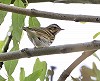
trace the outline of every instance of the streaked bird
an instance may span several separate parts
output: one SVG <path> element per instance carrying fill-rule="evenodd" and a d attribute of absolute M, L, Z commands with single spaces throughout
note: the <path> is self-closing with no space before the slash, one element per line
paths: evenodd
<path fill-rule="evenodd" d="M 35 28 L 23 27 L 23 30 L 27 32 L 28 37 L 30 40 L 34 45 L 34 46 L 38 48 L 39 47 L 49 47 L 51 45 L 55 38 L 56 34 L 60 32 L 61 30 L 65 30 L 63 29 L 62 29 L 56 24 L 52 24 L 48 26 L 44 28 L 45 27 Z"/>

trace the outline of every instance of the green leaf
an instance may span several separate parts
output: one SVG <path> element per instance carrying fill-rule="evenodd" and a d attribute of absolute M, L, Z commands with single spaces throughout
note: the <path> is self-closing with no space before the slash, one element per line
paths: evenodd
<path fill-rule="evenodd" d="M 38 79 L 42 72 L 42 70 L 38 70 L 36 71 L 28 76 L 29 77 L 25 77 L 24 81 L 36 81 Z"/>
<path fill-rule="evenodd" d="M 49 77 L 46 77 L 46 81 L 49 81 Z"/>
<path fill-rule="evenodd" d="M 10 76 L 14 71 L 16 66 L 17 66 L 18 60 L 12 60 L 4 62 L 4 65 L 8 75 Z"/>
<path fill-rule="evenodd" d="M 35 17 L 29 17 L 29 27 L 37 27 L 35 28 L 40 27 L 40 24 L 37 18 Z"/>
<path fill-rule="evenodd" d="M 42 70 L 42 72 L 39 78 L 40 78 L 41 81 L 44 81 L 46 73 L 47 67 L 47 65 L 45 61 L 42 62 L 38 59 L 40 58 L 37 58 L 33 68 L 33 74 L 35 71 Z"/>
<path fill-rule="evenodd" d="M 75 78 L 71 76 L 72 80 L 75 81 L 81 81 L 77 78 Z"/>
<path fill-rule="evenodd" d="M 95 77 L 95 72 L 94 74 L 93 70 L 86 66 L 82 66 L 80 72 L 81 70 L 81 75 L 83 78 L 84 80 L 87 76 L 89 80 L 89 77 L 91 80 L 90 76 Z"/>
<path fill-rule="evenodd" d="M 7 12 L 5 11 L 0 10 L 0 26 L 4 20 L 5 16 L 6 16 Z M 11 0 L 0 0 L 1 3 L 6 4 L 10 4 L 11 2 Z"/>
<path fill-rule="evenodd" d="M 53 71 L 49 69 L 48 68 L 47 75 L 50 76 L 54 75 L 54 71 Z"/>
<path fill-rule="evenodd" d="M 95 73 L 97 81 L 100 81 L 100 70 L 98 70 L 96 65 L 95 64 L 94 62 L 93 64 L 93 69 Z"/>
<path fill-rule="evenodd" d="M 1 11 L 0 9 L 0 26 L 2 24 L 7 13 L 6 11 Z"/>
<path fill-rule="evenodd" d="M 100 35 L 100 32 L 97 32 L 93 37 L 94 40 L 96 37 Z"/>
<path fill-rule="evenodd" d="M 0 52 L 2 52 L 5 45 L 8 40 L 7 35 L 3 41 L 0 41 Z"/>
<path fill-rule="evenodd" d="M 16 44 L 14 40 L 14 44 L 15 43 L 13 47 L 10 51 L 20 50 L 19 49 L 19 44 L 17 42 Z"/>
<path fill-rule="evenodd" d="M 5 43 L 5 41 L 0 41 L 0 52 L 2 52 L 3 47 Z"/>
<path fill-rule="evenodd" d="M 25 73 L 24 68 L 20 68 L 20 81 L 24 81 L 25 77 Z"/>
<path fill-rule="evenodd" d="M 13 77 L 12 76 L 8 76 L 8 81 L 15 81 Z"/>
<path fill-rule="evenodd" d="M 96 53 L 92 54 L 100 61 L 100 58 L 98 57 Z"/>
<path fill-rule="evenodd" d="M 0 0 L 0 2 L 6 4 L 10 4 L 11 2 L 11 0 Z"/>
<path fill-rule="evenodd" d="M 23 4 L 22 0 L 15 0 L 14 5 L 15 6 L 21 7 L 25 8 L 24 3 Z"/>
<path fill-rule="evenodd" d="M 12 27 L 11 25 L 12 30 L 12 34 L 13 38 L 12 37 L 13 41 L 13 46 L 16 47 L 14 46 L 20 47 L 17 45 L 19 45 L 22 33 L 22 28 L 24 25 L 25 15 L 18 14 L 14 13 L 12 13 Z M 24 5 L 22 1 L 20 0 L 15 0 L 14 5 L 14 6 L 23 7 L 24 9 Z"/>
<path fill-rule="evenodd" d="M 6 81 L 6 79 L 0 75 L 0 81 Z"/>

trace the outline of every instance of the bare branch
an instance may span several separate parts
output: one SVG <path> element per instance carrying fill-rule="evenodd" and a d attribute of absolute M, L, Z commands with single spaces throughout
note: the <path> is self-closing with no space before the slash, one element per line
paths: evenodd
<path fill-rule="evenodd" d="M 31 3 L 44 2 L 56 2 L 54 1 L 62 3 L 68 3 L 66 4 L 71 3 L 87 3 L 96 4 L 100 4 L 100 0 L 26 0 L 29 2 L 27 3 Z M 12 2 L 10 3 L 12 3 L 16 0 L 12 0 Z M 21 0 L 24 2 L 25 4 L 25 0 Z"/>
<path fill-rule="evenodd" d="M 44 2 L 54 2 L 56 0 L 26 0 L 29 2 L 27 3 L 31 3 Z M 12 0 L 11 3 L 12 4 L 13 4 L 15 0 Z M 24 3 L 26 3 L 26 1 L 24 0 L 21 1 Z"/>
<path fill-rule="evenodd" d="M 89 50 L 91 51 L 86 51 L 82 53 L 82 55 L 78 58 L 65 70 L 63 72 L 60 76 L 58 80 L 56 81 L 65 81 L 66 79 L 70 74 L 73 70 L 75 67 L 76 69 L 76 65 L 77 66 L 84 60 L 98 50 Z"/>
<path fill-rule="evenodd" d="M 63 54 L 67 53 L 76 52 L 83 51 L 96 50 L 100 49 L 100 41 L 95 40 L 91 42 L 82 43 L 74 44 L 61 45 L 57 46 L 46 47 L 42 48 L 28 49 L 27 47 L 27 50 L 23 49 L 23 50 L 16 51 L 5 53 L 1 53 L 0 56 L 0 61 L 4 61 L 17 59 L 29 57 L 40 56 L 44 55 L 59 54 Z"/>
<path fill-rule="evenodd" d="M 27 9 L 13 6 L 11 6 L 0 3 L 0 10 L 12 12 L 16 13 L 30 16 L 41 17 L 55 19 L 64 20 L 68 20 L 78 22 L 93 22 L 100 23 L 100 16 L 95 16 L 83 15 L 79 15 L 65 14 L 55 13 L 51 12 L 41 11 L 33 9 Z"/>
<path fill-rule="evenodd" d="M 86 4 L 84 3 L 95 4 L 100 4 L 100 0 L 55 0 L 55 2 L 64 3 L 68 4 L 69 3 L 81 3 Z"/>
<path fill-rule="evenodd" d="M 12 35 L 11 33 L 8 37 L 8 38 L 3 50 L 3 54 L 5 51 L 6 53 L 9 48 L 9 45 L 11 41 L 12 37 Z"/>

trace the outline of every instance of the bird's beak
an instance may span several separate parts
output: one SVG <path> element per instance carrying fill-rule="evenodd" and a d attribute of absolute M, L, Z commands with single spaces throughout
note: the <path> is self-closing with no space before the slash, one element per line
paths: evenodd
<path fill-rule="evenodd" d="M 62 29 L 60 30 L 64 30 L 66 29 Z"/>

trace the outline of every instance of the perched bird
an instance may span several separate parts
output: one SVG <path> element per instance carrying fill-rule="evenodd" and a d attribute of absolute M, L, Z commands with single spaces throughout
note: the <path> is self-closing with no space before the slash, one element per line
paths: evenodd
<path fill-rule="evenodd" d="M 23 30 L 27 32 L 28 37 L 30 40 L 34 45 L 34 46 L 38 48 L 39 47 L 49 47 L 52 43 L 54 41 L 56 34 L 60 31 L 65 29 L 61 29 L 57 24 L 52 24 L 44 28 L 43 27 L 37 28 L 35 28 L 23 27 Z"/>

